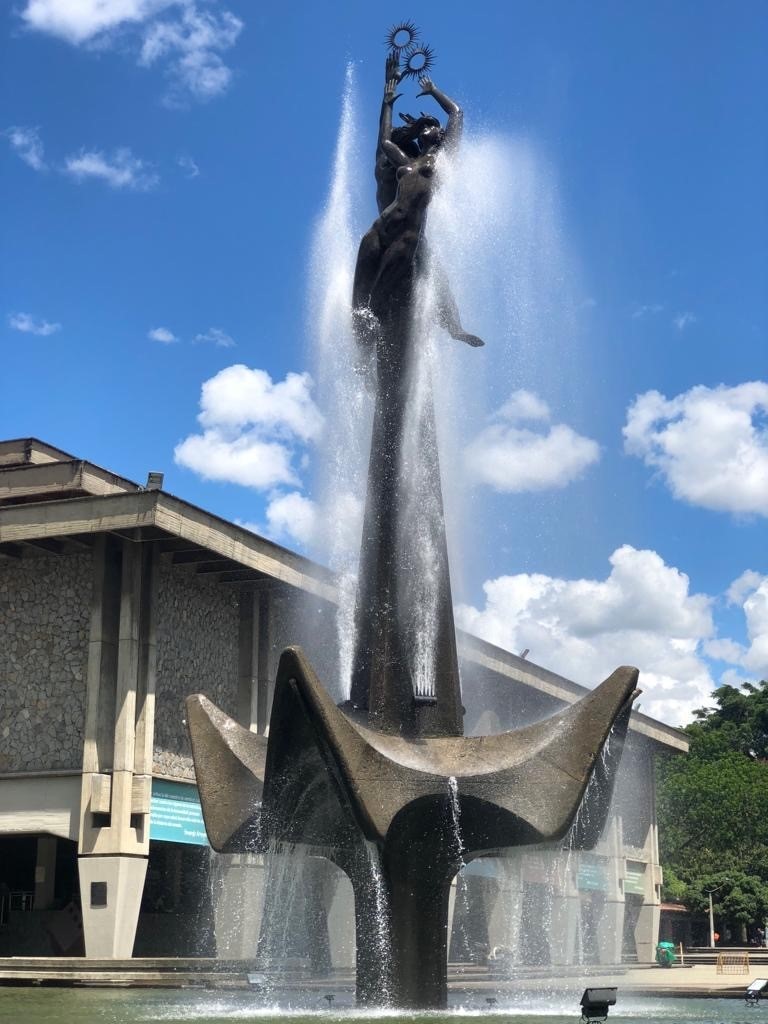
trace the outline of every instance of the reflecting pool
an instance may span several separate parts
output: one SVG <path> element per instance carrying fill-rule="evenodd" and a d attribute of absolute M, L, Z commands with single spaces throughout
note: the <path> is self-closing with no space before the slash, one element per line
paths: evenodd
<path fill-rule="evenodd" d="M 280 1007 L 251 992 L 227 992 L 202 990 L 27 988 L 0 988 L 0 1021 L 10 1024 L 156 1024 L 226 1024 L 233 1021 L 262 1022 L 280 1018 L 282 1024 L 333 1024 L 385 1020 L 431 1024 L 460 1024 L 464 1020 L 474 1022 L 480 1017 L 489 1018 L 492 1024 L 572 1024 L 581 1018 L 577 998 L 530 1005 L 520 1009 L 502 1005 L 488 1006 L 486 993 L 464 995 L 449 1012 L 407 1014 L 383 1011 L 358 1012 L 351 1005 L 351 993 L 341 991 L 329 1006 L 322 993 L 304 994 L 295 1009 Z M 739 999 L 642 999 L 632 996 L 622 999 L 619 991 L 619 999 L 608 1018 L 609 1024 L 650 1024 L 654 1022 L 697 1022 L 701 1024 L 757 1024 L 768 1019 L 768 1002 L 752 1010 Z"/>

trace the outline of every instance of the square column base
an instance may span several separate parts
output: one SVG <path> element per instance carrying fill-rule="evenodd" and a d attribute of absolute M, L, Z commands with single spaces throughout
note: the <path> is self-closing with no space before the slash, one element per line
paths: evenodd
<path fill-rule="evenodd" d="M 101 959 L 127 959 L 132 957 L 140 908 L 147 868 L 147 857 L 113 856 L 80 856 L 78 863 L 86 957 Z"/>

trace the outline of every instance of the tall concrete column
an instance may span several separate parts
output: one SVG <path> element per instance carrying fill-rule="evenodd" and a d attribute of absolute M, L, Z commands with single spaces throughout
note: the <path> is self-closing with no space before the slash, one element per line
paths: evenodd
<path fill-rule="evenodd" d="M 597 929 L 599 958 L 601 964 L 617 964 L 621 962 L 622 952 L 625 903 L 622 881 L 624 874 L 624 867 L 621 818 L 614 813 L 609 819 L 604 832 L 602 841 L 607 857 L 607 887 L 605 893 L 605 902 Z"/>
<path fill-rule="evenodd" d="M 328 912 L 327 916 L 330 947 L 331 964 L 334 970 L 354 970 L 356 960 L 354 895 L 351 883 L 347 876 L 329 862 L 325 862 L 335 877 L 330 877 L 328 891 Z"/>
<path fill-rule="evenodd" d="M 580 895 L 575 883 L 571 858 L 565 857 L 560 850 L 553 854 L 550 932 L 550 955 L 552 965 L 567 965 L 575 962 L 578 936 L 581 923 L 581 912 Z"/>
<path fill-rule="evenodd" d="M 660 925 L 660 902 L 649 902 L 642 904 L 635 929 L 635 939 L 638 961 L 640 963 L 654 963 L 656 946 L 658 940 Z"/>
<path fill-rule="evenodd" d="M 215 859 L 212 879 L 215 935 L 217 956 L 221 958 L 252 960 L 256 958 L 262 920 L 266 874 L 263 857 L 249 854 L 219 854 Z"/>
<path fill-rule="evenodd" d="M 153 734 L 154 728 L 156 546 L 104 535 L 99 538 L 94 552 L 94 580 L 86 696 L 86 706 L 78 861 L 86 952 L 87 957 L 131 957 L 147 866 Z"/>
<path fill-rule="evenodd" d="M 35 875 L 34 910 L 46 910 L 50 908 L 54 899 L 57 844 L 57 839 L 54 835 L 46 835 L 38 836 Z"/>
<path fill-rule="evenodd" d="M 266 733 L 269 723 L 274 682 L 271 660 L 271 645 L 274 628 L 274 617 L 275 613 L 273 595 L 270 587 L 266 586 L 255 591 L 254 596 L 257 606 L 256 677 L 256 715 L 255 719 L 256 731 L 262 735 Z"/>
<path fill-rule="evenodd" d="M 239 611 L 238 638 L 238 678 L 237 721 L 246 728 L 258 732 L 258 660 L 260 604 L 259 596 L 252 590 L 242 590 L 239 595 L 238 601 Z"/>
<path fill-rule="evenodd" d="M 522 893 L 521 858 L 519 855 L 506 858 L 498 858 L 494 860 L 498 885 L 497 894 L 489 910 L 488 933 L 491 954 L 496 949 L 507 950 L 511 960 L 516 961 L 519 948 L 522 911 Z"/>

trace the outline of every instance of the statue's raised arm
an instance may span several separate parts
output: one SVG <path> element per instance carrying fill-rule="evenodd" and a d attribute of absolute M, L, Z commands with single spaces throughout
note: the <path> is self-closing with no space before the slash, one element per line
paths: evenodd
<path fill-rule="evenodd" d="M 431 95 L 448 116 L 444 137 L 444 144 L 450 147 L 457 146 L 460 141 L 463 128 L 463 111 L 457 103 L 436 87 L 430 78 L 423 75 L 418 81 L 422 91 L 417 96 Z"/>

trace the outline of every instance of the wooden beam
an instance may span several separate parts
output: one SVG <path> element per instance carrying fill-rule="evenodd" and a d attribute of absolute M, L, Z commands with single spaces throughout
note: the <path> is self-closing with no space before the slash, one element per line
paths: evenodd
<path fill-rule="evenodd" d="M 196 564 L 195 569 L 196 573 L 200 575 L 221 573 L 227 571 L 235 571 L 239 568 L 237 563 L 229 559 L 215 559 L 210 561 L 202 562 Z"/>
<path fill-rule="evenodd" d="M 205 512 L 170 495 L 160 492 L 155 523 L 169 533 L 195 541 L 215 554 L 220 554 L 245 567 L 251 568 L 289 585 L 335 601 L 337 597 L 334 575 L 331 571 L 238 526 Z"/>
<path fill-rule="evenodd" d="M 221 571 L 217 582 L 226 584 L 233 583 L 251 582 L 253 583 L 261 581 L 265 579 L 263 575 L 253 570 L 243 569 L 238 569 L 229 571 Z"/>
<path fill-rule="evenodd" d="M 58 555 L 65 553 L 65 544 L 60 541 L 53 539 L 44 540 L 30 540 L 22 542 L 24 545 L 33 549 L 39 550 Z"/>
<path fill-rule="evenodd" d="M 16 505 L 0 508 L 0 542 L 20 542 L 27 539 L 68 537 L 72 535 L 95 534 L 116 530 L 154 524 L 156 506 L 161 492 L 135 492 L 101 496 L 94 496 L 63 500 L 54 500 L 24 505 Z"/>
<path fill-rule="evenodd" d="M 174 553 L 172 557 L 172 563 L 176 565 L 193 565 L 199 563 L 209 563 L 213 561 L 229 562 L 230 560 L 224 557 L 218 559 L 210 550 L 198 546 Z"/>
<path fill-rule="evenodd" d="M 79 535 L 73 534 L 67 536 L 67 544 L 68 544 L 83 551 L 92 551 L 95 543 L 95 535 Z"/>

